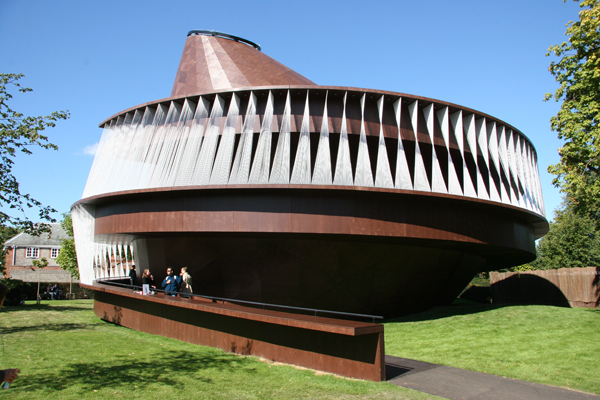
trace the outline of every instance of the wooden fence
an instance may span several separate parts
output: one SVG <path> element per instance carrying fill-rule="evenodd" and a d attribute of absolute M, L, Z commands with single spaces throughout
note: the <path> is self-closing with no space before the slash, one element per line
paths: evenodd
<path fill-rule="evenodd" d="M 586 268 L 564 268 L 553 270 L 543 270 L 501 273 L 497 272 L 490 272 L 490 281 L 494 303 L 544 304 L 571 307 L 600 307 L 600 267 L 588 267 Z"/>

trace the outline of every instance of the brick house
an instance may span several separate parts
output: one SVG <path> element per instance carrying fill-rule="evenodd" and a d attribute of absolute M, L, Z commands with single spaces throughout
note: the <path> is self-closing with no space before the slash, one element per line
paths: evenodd
<path fill-rule="evenodd" d="M 37 282 L 38 278 L 42 282 L 62 283 L 79 282 L 71 278 L 71 274 L 60 267 L 56 261 L 61 248 L 61 240 L 70 238 L 59 223 L 48 224 L 51 226 L 51 233 L 43 233 L 39 236 L 33 236 L 25 233 L 21 233 L 8 240 L 3 244 L 6 251 L 5 260 L 5 277 L 13 279 L 17 279 L 26 282 Z M 48 266 L 39 271 L 33 265 L 33 260 L 40 260 L 44 257 L 48 262 Z"/>

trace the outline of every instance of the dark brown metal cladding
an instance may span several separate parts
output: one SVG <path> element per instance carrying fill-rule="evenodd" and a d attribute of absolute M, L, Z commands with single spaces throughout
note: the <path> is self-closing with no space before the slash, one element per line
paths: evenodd
<path fill-rule="evenodd" d="M 476 272 L 506 265 L 519 265 L 535 258 L 533 244 L 536 216 L 510 206 L 500 206 L 491 202 L 466 200 L 446 195 L 417 195 L 388 190 L 333 189 L 328 186 L 276 188 L 266 186 L 260 187 L 221 187 L 181 190 L 153 190 L 111 195 L 88 200 L 96 209 L 95 237 L 97 241 L 110 241 L 113 235 L 128 235 L 147 250 L 148 266 L 159 280 L 167 265 L 178 268 L 187 266 L 200 293 L 221 297 L 295 306 L 382 315 L 389 317 L 415 312 L 452 301 Z"/>
<path fill-rule="evenodd" d="M 143 296 L 124 289 L 95 285 L 83 285 L 95 292 L 94 312 L 99 318 L 133 329 L 197 344 L 215 347 L 234 353 L 259 357 L 360 379 L 383 381 L 385 377 L 383 325 L 257 309 L 228 304 L 221 304 L 161 295 Z"/>

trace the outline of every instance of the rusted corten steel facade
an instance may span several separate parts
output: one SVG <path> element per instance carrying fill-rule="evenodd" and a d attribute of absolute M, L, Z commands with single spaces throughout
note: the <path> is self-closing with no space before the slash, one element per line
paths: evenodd
<path fill-rule="evenodd" d="M 197 344 L 215 347 L 238 354 L 251 355 L 355 378 L 376 381 L 385 380 L 384 344 L 383 325 L 258 309 L 229 304 L 219 304 L 197 298 L 193 300 L 161 295 L 144 296 L 125 289 L 83 285 L 95 291 L 94 313 L 103 319 L 133 329 Z"/>
<path fill-rule="evenodd" d="M 104 131 L 82 200 L 72 208 L 82 281 L 91 284 L 94 279 L 126 273 L 105 261 L 124 246 L 132 246 L 139 271 L 149 267 L 161 281 L 166 267 L 188 267 L 196 293 L 227 298 L 392 317 L 451 302 L 477 272 L 522 264 L 535 258 L 534 240 L 547 232 L 535 149 L 528 139 L 514 127 L 487 114 L 442 101 L 393 92 L 342 87 L 319 86 L 248 45 L 218 36 L 201 34 L 188 36 L 171 96 L 123 111 L 100 123 Z"/>

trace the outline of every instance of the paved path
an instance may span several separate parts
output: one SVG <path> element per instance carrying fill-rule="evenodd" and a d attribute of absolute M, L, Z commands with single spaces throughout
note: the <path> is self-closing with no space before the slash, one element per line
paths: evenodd
<path fill-rule="evenodd" d="M 385 355 L 387 381 L 393 384 L 453 400 L 522 400 L 598 400 L 600 397 L 575 391 L 487 374 L 408 359 L 401 358 Z"/>

